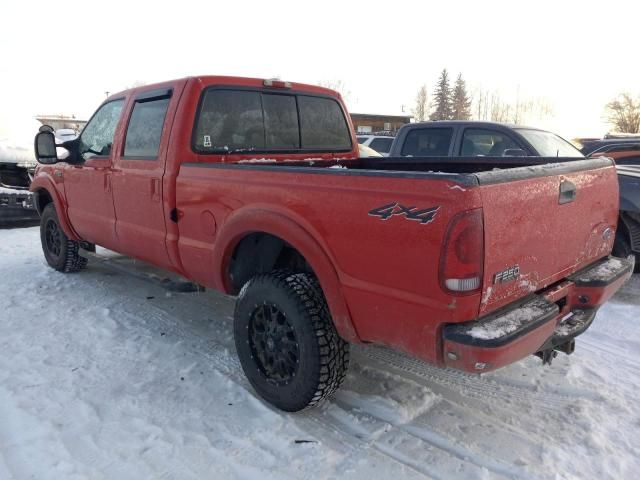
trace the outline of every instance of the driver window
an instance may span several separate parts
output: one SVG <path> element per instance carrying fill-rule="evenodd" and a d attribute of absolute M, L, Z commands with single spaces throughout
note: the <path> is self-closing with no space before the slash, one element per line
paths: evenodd
<path fill-rule="evenodd" d="M 80 137 L 80 155 L 84 161 L 94 156 L 110 156 L 111 149 L 116 129 L 124 103 L 124 99 L 120 99 L 104 104 L 96 113 L 84 129 Z"/>

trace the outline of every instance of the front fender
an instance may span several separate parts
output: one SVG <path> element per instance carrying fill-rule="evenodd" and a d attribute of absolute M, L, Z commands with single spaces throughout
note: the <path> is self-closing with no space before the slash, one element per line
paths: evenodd
<path fill-rule="evenodd" d="M 41 209 L 41 196 L 46 192 L 53 201 L 60 224 L 65 234 L 69 239 L 78 241 L 82 239 L 74 231 L 67 215 L 67 205 L 64 197 L 60 194 L 55 181 L 49 173 L 40 172 L 33 180 L 30 187 L 30 191 L 34 193 L 36 207 L 40 215 L 42 214 Z"/>
<path fill-rule="evenodd" d="M 337 330 L 342 338 L 350 342 L 361 342 L 355 328 L 347 304 L 343 294 L 339 277 L 330 256 L 315 238 L 304 228 L 298 223 L 282 214 L 260 208 L 245 208 L 234 213 L 224 224 L 214 245 L 213 257 L 215 262 L 214 269 L 216 276 L 214 280 L 217 287 L 227 293 L 234 293 L 228 273 L 232 253 L 240 241 L 248 234 L 262 232 L 276 236 L 295 248 L 305 258 L 318 278 Z"/>

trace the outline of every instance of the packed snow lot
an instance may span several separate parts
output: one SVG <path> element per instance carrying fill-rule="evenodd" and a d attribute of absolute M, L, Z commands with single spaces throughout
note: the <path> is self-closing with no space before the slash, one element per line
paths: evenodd
<path fill-rule="evenodd" d="M 168 290 L 148 266 L 104 251 L 80 274 L 62 275 L 44 265 L 37 227 L 0 231 L 0 479 L 68 479 L 343 478 L 348 479 L 395 478 L 639 478 L 640 468 L 640 276 L 636 275 L 599 313 L 592 328 L 578 339 L 574 356 L 560 355 L 551 367 L 541 367 L 538 359 L 532 358 L 483 377 L 438 369 L 381 347 L 354 347 L 350 372 L 345 383 L 334 399 L 317 409 L 297 414 L 284 414 L 259 401 L 245 379 L 235 356 L 232 334 L 233 299 L 214 293 L 176 293 Z"/>

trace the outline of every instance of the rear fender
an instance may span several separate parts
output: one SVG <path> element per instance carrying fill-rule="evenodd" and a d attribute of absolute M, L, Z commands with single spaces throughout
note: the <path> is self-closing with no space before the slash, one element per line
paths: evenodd
<path fill-rule="evenodd" d="M 232 254 L 240 241 L 246 236 L 252 233 L 261 232 L 273 235 L 281 239 L 296 249 L 308 262 L 319 281 L 331 313 L 336 329 L 342 338 L 350 342 L 361 342 L 354 327 L 348 307 L 341 288 L 341 284 L 333 262 L 327 253 L 309 232 L 297 223 L 283 214 L 257 208 L 238 210 L 226 221 L 214 246 L 213 258 L 216 263 L 214 267 L 215 276 L 214 281 L 217 288 L 229 294 L 235 293 L 228 273 Z"/>
<path fill-rule="evenodd" d="M 36 206 L 40 215 L 42 214 L 40 207 L 40 196 L 46 191 L 53 201 L 59 221 L 61 227 L 65 234 L 69 239 L 78 241 L 82 240 L 73 229 L 67 215 L 67 205 L 63 198 L 56 187 L 53 178 L 47 173 L 40 173 L 33 181 L 29 190 L 34 193 Z"/>

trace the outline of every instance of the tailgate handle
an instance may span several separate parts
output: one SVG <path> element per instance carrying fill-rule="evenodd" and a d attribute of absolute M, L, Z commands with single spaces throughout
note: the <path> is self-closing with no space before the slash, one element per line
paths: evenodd
<path fill-rule="evenodd" d="M 575 200 L 577 192 L 576 185 L 570 181 L 564 179 L 560 184 L 559 204 L 564 204 L 572 202 Z"/>

